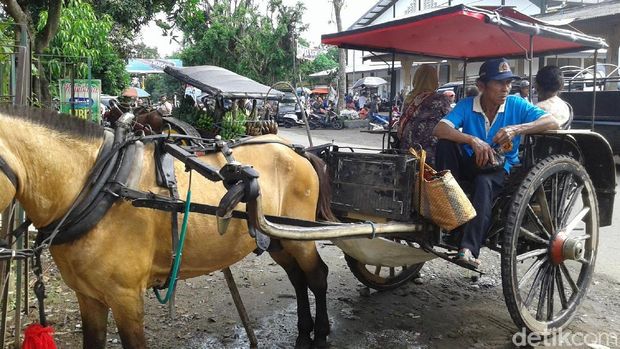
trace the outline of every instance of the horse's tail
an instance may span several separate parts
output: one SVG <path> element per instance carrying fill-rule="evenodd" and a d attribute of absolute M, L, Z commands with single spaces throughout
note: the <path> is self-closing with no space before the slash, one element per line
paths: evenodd
<path fill-rule="evenodd" d="M 319 157 L 311 153 L 307 152 L 303 155 L 310 161 L 318 176 L 319 180 L 319 195 L 316 215 L 318 219 L 323 219 L 327 221 L 339 221 L 331 209 L 331 200 L 332 194 L 329 175 L 327 171 L 327 167 L 324 161 Z"/>

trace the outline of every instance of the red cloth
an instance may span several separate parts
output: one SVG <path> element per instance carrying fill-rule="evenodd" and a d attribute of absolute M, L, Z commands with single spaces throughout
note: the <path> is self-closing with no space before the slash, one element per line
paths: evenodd
<path fill-rule="evenodd" d="M 22 344 L 22 349 L 57 349 L 53 337 L 54 330 L 51 326 L 44 327 L 37 323 L 35 323 L 30 325 L 25 329 L 24 334 L 24 340 Z"/>

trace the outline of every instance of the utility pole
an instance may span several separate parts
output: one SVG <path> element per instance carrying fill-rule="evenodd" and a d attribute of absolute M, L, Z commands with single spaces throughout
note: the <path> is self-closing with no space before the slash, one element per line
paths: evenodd
<path fill-rule="evenodd" d="M 339 49 L 339 58 L 338 81 L 338 101 L 337 105 L 338 115 L 345 108 L 344 96 L 346 92 L 346 49 Z M 342 31 L 341 12 L 342 8 L 344 4 L 344 0 L 332 0 L 334 8 L 334 12 L 336 20 L 338 33 Z"/>

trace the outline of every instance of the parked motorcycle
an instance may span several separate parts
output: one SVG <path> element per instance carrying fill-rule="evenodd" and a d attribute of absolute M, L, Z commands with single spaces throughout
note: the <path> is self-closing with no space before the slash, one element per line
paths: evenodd
<path fill-rule="evenodd" d="M 344 122 L 335 112 L 331 110 L 327 110 L 325 114 L 321 114 L 313 112 L 309 116 L 308 122 L 310 129 L 325 128 L 331 128 L 339 130 L 344 128 Z"/>

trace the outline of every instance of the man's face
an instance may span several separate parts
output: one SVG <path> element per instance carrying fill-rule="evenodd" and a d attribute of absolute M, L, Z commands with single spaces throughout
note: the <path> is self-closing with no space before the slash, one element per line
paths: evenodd
<path fill-rule="evenodd" d="M 521 87 L 520 91 L 521 95 L 525 97 L 529 96 L 529 87 Z"/>
<path fill-rule="evenodd" d="M 504 103 L 510 91 L 511 87 L 512 79 L 507 79 L 505 80 L 490 80 L 486 83 L 479 81 L 477 84 L 481 94 L 483 95 L 485 99 L 495 104 L 500 105 Z"/>

